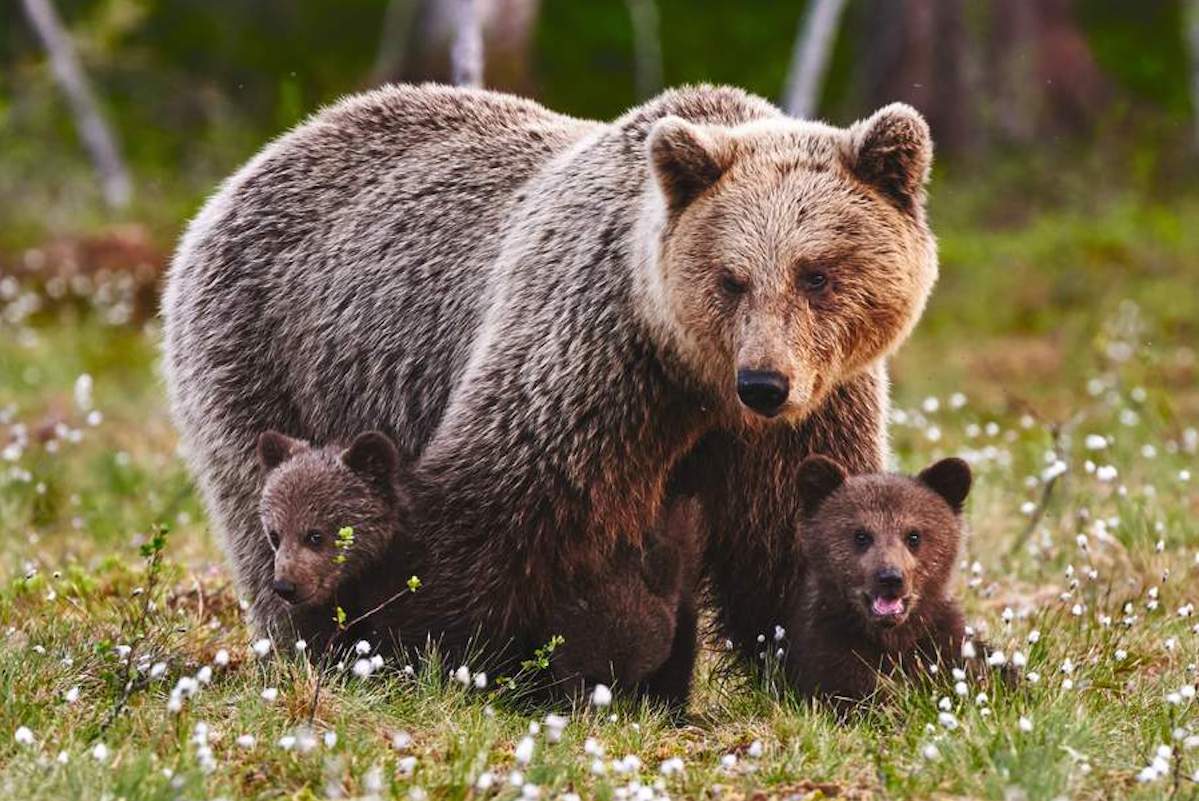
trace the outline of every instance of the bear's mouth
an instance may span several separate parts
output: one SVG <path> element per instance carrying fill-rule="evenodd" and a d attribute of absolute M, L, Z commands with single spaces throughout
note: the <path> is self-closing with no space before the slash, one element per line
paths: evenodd
<path fill-rule="evenodd" d="M 902 622 L 907 616 L 909 605 L 907 596 L 895 596 L 877 595 L 868 593 L 866 597 L 868 611 L 871 619 L 878 624 L 885 626 L 894 626 Z"/>

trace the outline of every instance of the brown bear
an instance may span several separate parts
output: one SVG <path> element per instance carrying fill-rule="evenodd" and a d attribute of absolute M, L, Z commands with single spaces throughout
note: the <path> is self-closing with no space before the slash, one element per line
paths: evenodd
<path fill-rule="evenodd" d="M 412 460 L 401 456 L 391 439 L 378 432 L 361 433 L 349 446 L 314 446 L 271 430 L 259 436 L 257 452 L 264 473 L 260 509 L 263 533 L 274 553 L 273 591 L 289 604 L 298 634 L 310 643 L 312 655 L 320 654 L 338 631 L 335 612 L 340 608 L 348 622 L 367 617 L 339 637 L 344 644 L 366 637 L 388 651 L 405 642 L 422 644 L 427 630 L 405 625 L 409 618 L 423 619 L 430 602 L 441 593 L 425 594 L 401 601 L 409 575 L 435 587 L 453 578 L 427 572 L 426 550 L 410 536 L 414 513 L 406 487 Z M 625 546 L 607 571 L 577 595 L 577 601 L 549 612 L 549 630 L 574 646 L 555 652 L 551 666 L 559 689 L 597 683 L 637 687 L 652 697 L 680 705 L 687 700 L 698 618 L 694 601 L 703 545 L 697 502 L 681 499 L 672 504 L 659 529 L 645 539 L 645 551 Z"/>
<path fill-rule="evenodd" d="M 971 468 L 959 458 L 941 459 L 914 478 L 893 474 L 849 475 L 839 463 L 821 456 L 811 456 L 800 465 L 799 488 L 806 518 L 799 535 L 803 559 L 801 600 L 795 610 L 786 664 L 797 689 L 802 693 L 844 701 L 862 700 L 874 692 L 879 675 L 899 671 L 919 671 L 930 665 L 954 665 L 961 660 L 965 626 L 960 608 L 947 591 L 959 550 L 962 506 L 971 487 Z"/>
<path fill-rule="evenodd" d="M 337 631 L 335 612 L 339 606 L 350 619 L 365 613 L 404 586 L 403 581 L 422 567 L 424 550 L 411 534 L 411 507 L 404 479 L 412 460 L 402 458 L 392 441 L 378 431 L 360 434 L 349 446 L 331 445 L 316 447 L 271 430 L 258 436 L 257 451 L 263 474 L 260 508 L 261 532 L 274 554 L 271 590 L 289 605 L 300 636 L 309 641 L 317 654 Z"/>
<path fill-rule="evenodd" d="M 621 547 L 639 548 L 673 493 L 698 496 L 712 538 L 705 559 L 721 621 L 730 637 L 749 651 L 762 627 L 784 620 L 795 601 L 793 533 L 801 515 L 795 493 L 798 461 L 813 451 L 835 456 L 852 472 L 881 470 L 886 458 L 887 358 L 918 320 L 937 273 L 935 244 L 924 217 L 924 188 L 932 156 L 927 125 L 913 109 L 895 104 L 846 129 L 788 118 L 770 103 L 735 89 L 703 86 L 666 92 L 608 124 L 570 118 L 514 96 L 434 86 L 392 86 L 341 101 L 272 143 L 224 184 L 190 225 L 172 264 L 164 300 L 166 378 L 185 451 L 260 628 L 287 636 L 288 606 L 272 591 L 273 553 L 260 533 L 254 437 L 270 427 L 325 443 L 377 426 L 420 459 L 410 486 L 419 514 L 417 539 L 428 546 L 445 597 L 425 623 L 444 642 L 474 630 L 497 642 L 548 640 L 550 615 L 615 564 Z"/>

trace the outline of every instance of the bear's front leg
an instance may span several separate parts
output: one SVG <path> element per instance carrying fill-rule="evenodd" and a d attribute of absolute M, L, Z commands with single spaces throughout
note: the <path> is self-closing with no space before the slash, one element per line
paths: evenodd
<path fill-rule="evenodd" d="M 698 494 L 711 530 L 704 563 L 721 632 L 747 660 L 757 660 L 766 648 L 786 647 L 786 625 L 794 617 L 799 600 L 803 566 L 799 548 L 802 512 L 797 483 L 799 465 L 808 454 L 821 453 L 836 459 L 853 473 L 880 471 L 885 463 L 886 376 L 882 366 L 857 376 L 838 388 L 818 411 L 797 427 L 784 423 L 753 431 L 717 431 L 705 436 L 677 468 L 674 479 L 680 491 Z"/>

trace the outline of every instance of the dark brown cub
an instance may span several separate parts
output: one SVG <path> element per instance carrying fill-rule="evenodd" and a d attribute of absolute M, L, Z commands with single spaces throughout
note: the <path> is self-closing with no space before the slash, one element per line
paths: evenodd
<path fill-rule="evenodd" d="M 799 485 L 805 519 L 799 535 L 803 558 L 801 603 L 790 628 L 794 635 L 787 666 L 802 693 L 856 701 L 873 693 L 880 673 L 917 670 L 928 664 L 948 664 L 960 659 L 965 624 L 957 603 L 948 596 L 948 587 L 961 541 L 961 509 L 971 485 L 970 467 L 957 457 L 940 460 L 914 478 L 892 474 L 849 475 L 836 461 L 814 455 L 801 464 Z"/>

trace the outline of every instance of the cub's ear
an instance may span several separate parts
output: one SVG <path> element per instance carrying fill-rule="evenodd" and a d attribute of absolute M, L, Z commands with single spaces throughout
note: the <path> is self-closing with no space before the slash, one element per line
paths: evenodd
<path fill-rule="evenodd" d="M 302 440 L 295 439 L 273 430 L 269 430 L 260 434 L 257 444 L 257 455 L 260 465 L 268 472 L 289 459 L 308 445 Z"/>
<path fill-rule="evenodd" d="M 359 434 L 342 454 L 342 462 L 352 471 L 382 488 L 391 488 L 398 477 L 401 467 L 401 457 L 395 444 L 387 435 L 375 431 Z"/>
<path fill-rule="evenodd" d="M 656 122 L 649 134 L 648 141 L 649 158 L 654 175 L 666 199 L 669 212 L 674 213 L 681 211 L 707 189 L 714 185 L 732 163 L 732 142 L 726 136 L 695 125 L 679 117 L 671 115 Z"/>
<path fill-rule="evenodd" d="M 798 475 L 798 486 L 804 514 L 810 517 L 815 513 L 821 504 L 825 500 L 845 482 L 847 475 L 845 468 L 833 459 L 819 455 L 811 455 L 800 464 Z"/>
<path fill-rule="evenodd" d="M 933 152 L 930 130 L 923 117 L 914 108 L 902 103 L 892 103 L 870 117 L 853 125 L 849 130 L 849 148 L 846 158 L 849 169 L 862 181 L 878 189 L 905 211 L 913 212 L 924 204 L 924 185 L 927 181 L 932 162 Z"/>
<path fill-rule="evenodd" d="M 972 483 L 972 474 L 969 465 L 961 458 L 952 457 L 941 460 L 923 470 L 917 477 L 919 481 L 929 487 L 944 499 L 956 514 L 961 512 Z"/>

